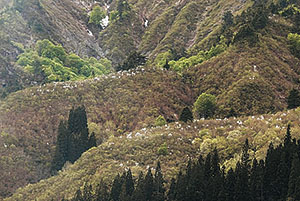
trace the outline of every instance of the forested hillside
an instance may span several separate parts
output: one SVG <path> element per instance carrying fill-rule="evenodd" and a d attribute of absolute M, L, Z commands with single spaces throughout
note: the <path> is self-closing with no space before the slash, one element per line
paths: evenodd
<path fill-rule="evenodd" d="M 205 159 L 215 148 L 219 156 L 218 169 L 224 164 L 223 183 L 227 181 L 227 172 L 232 168 L 235 175 L 239 173 L 234 168 L 241 157 L 243 144 L 248 138 L 250 159 L 264 160 L 271 141 L 275 147 L 283 141 L 289 123 L 294 138 L 299 139 L 300 73 L 300 6 L 298 1 L 290 0 L 271 1 L 233 0 L 170 0 L 166 1 L 148 0 L 115 0 L 105 1 L 75 0 L 6 0 L 0 2 L 0 179 L 0 197 L 9 200 L 50 200 L 71 199 L 77 190 L 103 183 L 107 188 L 104 193 L 108 193 L 112 186 L 112 178 L 130 168 L 126 175 L 137 179 L 140 172 L 155 168 L 159 159 L 165 180 L 164 189 L 171 189 L 171 181 L 187 163 L 189 159 L 194 159 L 202 155 Z M 84 116 L 77 119 L 72 115 L 76 108 L 84 108 Z M 166 190 L 164 196 L 174 196 L 168 200 L 185 200 L 170 194 Z M 72 121 L 84 126 L 75 132 Z M 280 199 L 288 199 L 286 189 Z M 292 167 L 292 156 L 288 165 Z M 178 185 L 182 181 L 177 180 L 174 184 Z M 300 143 L 293 142 L 295 148 Z"/>

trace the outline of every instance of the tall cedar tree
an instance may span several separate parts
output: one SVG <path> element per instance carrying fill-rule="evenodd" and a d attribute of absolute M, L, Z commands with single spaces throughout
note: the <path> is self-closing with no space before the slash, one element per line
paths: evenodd
<path fill-rule="evenodd" d="M 153 175 L 150 168 L 148 168 L 148 171 L 145 177 L 144 182 L 144 189 L 145 195 L 144 200 L 147 201 L 151 201 L 153 196 L 154 186 Z"/>
<path fill-rule="evenodd" d="M 144 177 L 142 172 L 140 172 L 137 183 L 136 188 L 133 193 L 132 200 L 133 201 L 138 201 L 143 200 L 145 196 L 144 185 Z"/>
<path fill-rule="evenodd" d="M 68 125 L 68 129 L 70 133 L 71 139 L 71 143 L 69 159 L 73 163 L 80 157 L 82 153 L 88 149 L 88 138 L 89 134 L 88 130 L 87 119 L 85 108 L 84 106 L 81 106 L 77 108 L 76 109 L 72 108 L 69 114 Z"/>
<path fill-rule="evenodd" d="M 96 145 L 95 133 L 92 133 L 90 137 L 89 136 L 86 111 L 84 105 L 75 109 L 73 108 L 70 110 L 69 115 L 68 122 L 66 123 L 62 121 L 59 124 L 57 140 L 57 144 L 55 152 L 52 163 L 52 171 L 55 172 L 62 168 L 66 161 L 69 161 L 73 163 L 80 157 L 83 152 Z"/>
<path fill-rule="evenodd" d="M 154 176 L 154 186 L 153 201 L 164 201 L 165 199 L 164 194 L 165 196 L 164 180 L 161 169 L 160 163 L 158 160 Z"/>
<path fill-rule="evenodd" d="M 70 135 L 66 127 L 66 122 L 62 121 L 61 120 L 58 129 L 57 143 L 56 145 L 55 154 L 52 161 L 52 166 L 51 168 L 53 172 L 55 172 L 59 170 L 63 167 L 65 163 L 68 159 L 69 149 Z"/>

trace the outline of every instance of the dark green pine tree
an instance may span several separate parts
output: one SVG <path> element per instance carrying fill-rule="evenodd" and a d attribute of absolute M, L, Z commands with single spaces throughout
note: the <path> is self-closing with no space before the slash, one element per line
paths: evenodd
<path fill-rule="evenodd" d="M 232 168 L 228 171 L 224 184 L 224 188 L 225 194 L 224 192 L 226 199 L 224 200 L 229 201 L 230 201 L 234 200 L 235 194 L 235 190 L 236 176 Z"/>
<path fill-rule="evenodd" d="M 60 170 L 68 159 L 69 150 L 70 146 L 70 136 L 68 131 L 66 127 L 66 123 L 64 121 L 60 121 L 60 123 L 58 129 L 58 133 L 56 147 L 54 156 L 52 161 L 51 168 L 53 172 Z"/>
<path fill-rule="evenodd" d="M 119 201 L 120 199 L 119 200 L 121 192 L 123 183 L 123 178 L 118 174 L 115 178 L 113 182 L 111 190 L 110 197 L 112 201 Z"/>
<path fill-rule="evenodd" d="M 248 140 L 247 138 L 243 147 L 242 154 L 241 162 L 238 162 L 236 168 L 236 176 L 235 195 L 235 200 L 238 201 L 250 201 L 249 186 L 249 174 L 250 164 L 248 149 L 249 151 L 249 145 Z"/>
<path fill-rule="evenodd" d="M 252 167 L 250 171 L 249 186 L 250 193 L 251 199 L 249 200 L 254 201 L 261 201 L 263 200 L 262 195 L 263 195 L 262 191 L 262 187 L 263 183 L 262 184 L 263 175 L 264 163 L 263 159 L 259 164 L 256 159 L 257 158 L 254 158 Z"/>
<path fill-rule="evenodd" d="M 68 125 L 68 131 L 70 132 L 71 140 L 71 145 L 69 155 L 69 160 L 73 163 L 80 157 L 82 153 L 86 151 L 88 148 L 88 138 L 89 134 L 88 130 L 87 119 L 86 111 L 84 106 L 79 107 L 75 109 L 73 107 L 69 114 Z"/>
<path fill-rule="evenodd" d="M 300 106 L 300 94 L 298 90 L 296 89 L 292 89 L 289 93 L 289 95 L 287 99 L 288 109 L 292 109 L 296 108 Z"/>
<path fill-rule="evenodd" d="M 285 199 L 287 195 L 288 186 L 289 176 L 289 171 L 290 171 L 288 166 L 285 152 L 282 152 L 280 162 L 277 171 L 276 179 L 275 183 L 277 195 L 276 194 L 276 199 L 279 200 L 285 200 Z"/>
<path fill-rule="evenodd" d="M 216 149 L 214 149 L 211 160 L 211 175 L 209 180 L 209 184 L 207 187 L 209 190 L 206 197 L 207 200 L 212 200 L 210 201 L 218 200 L 218 198 L 219 192 L 223 184 L 221 172 L 219 164 L 219 158 L 218 153 Z M 212 192 L 216 192 L 214 193 L 210 193 L 209 195 L 209 191 Z"/>
<path fill-rule="evenodd" d="M 292 165 L 289 177 L 288 190 L 288 197 L 293 199 L 290 200 L 300 200 L 300 192 L 299 194 L 300 186 L 300 163 L 298 154 L 294 154 Z"/>
<path fill-rule="evenodd" d="M 176 197 L 175 198 L 176 201 L 184 201 L 186 196 L 186 192 L 187 186 L 185 174 L 184 176 L 181 170 L 178 174 L 176 182 L 175 193 Z"/>
<path fill-rule="evenodd" d="M 144 184 L 144 190 L 143 190 L 145 193 L 145 201 L 151 201 L 153 197 L 154 185 L 153 176 L 151 172 L 151 169 L 149 168 L 147 173 L 145 177 Z"/>
<path fill-rule="evenodd" d="M 171 180 L 171 182 L 167 196 L 167 200 L 170 201 L 174 201 L 176 198 L 176 181 L 173 177 Z"/>
<path fill-rule="evenodd" d="M 132 200 L 132 201 L 136 201 L 145 200 L 144 182 L 144 177 L 142 172 L 140 172 L 137 183 L 136 187 L 133 193 Z"/>
<path fill-rule="evenodd" d="M 276 195 L 276 184 L 274 175 L 277 175 L 277 171 L 280 160 L 281 152 L 281 147 L 274 149 L 274 147 L 272 143 L 270 143 L 269 147 L 265 161 L 265 168 L 263 181 L 264 185 L 263 184 L 264 188 L 264 199 L 269 200 L 274 200 L 273 196 Z"/>
<path fill-rule="evenodd" d="M 193 121 L 193 115 L 191 111 L 188 107 L 185 107 L 182 111 L 180 115 L 179 121 L 182 121 L 186 123 L 189 121 Z"/>
<path fill-rule="evenodd" d="M 154 184 L 153 199 L 151 200 L 156 201 L 164 201 L 165 199 L 165 194 L 164 181 L 165 183 L 161 169 L 160 163 L 158 160 L 154 176 Z"/>
<path fill-rule="evenodd" d="M 195 171 L 194 169 L 196 168 L 194 164 L 193 164 L 191 160 L 189 160 L 188 163 L 186 171 L 186 174 L 184 180 L 183 180 L 186 184 L 186 188 L 184 198 L 186 200 L 194 201 L 197 195 L 197 188 L 198 184 L 195 183 Z"/>
<path fill-rule="evenodd" d="M 126 191 L 127 191 L 126 188 L 126 183 L 123 183 L 121 188 L 121 192 L 119 198 L 120 201 L 131 201 L 131 199 L 130 195 L 128 195 Z"/>
<path fill-rule="evenodd" d="M 131 170 L 129 169 L 125 175 L 125 181 L 123 183 L 120 196 L 120 201 L 130 201 L 132 200 L 131 197 L 133 193 L 134 189 L 134 182 L 132 176 Z"/>
<path fill-rule="evenodd" d="M 204 159 L 200 156 L 197 161 L 192 168 L 191 172 L 191 176 L 188 187 L 188 191 L 187 193 L 191 195 L 189 197 L 190 201 L 204 200 L 204 189 L 206 188 L 203 181 L 204 181 Z"/>
<path fill-rule="evenodd" d="M 291 127 L 289 123 L 287 127 L 287 132 L 285 137 L 284 140 L 284 148 L 289 149 L 292 141 L 292 139 L 290 131 Z"/>

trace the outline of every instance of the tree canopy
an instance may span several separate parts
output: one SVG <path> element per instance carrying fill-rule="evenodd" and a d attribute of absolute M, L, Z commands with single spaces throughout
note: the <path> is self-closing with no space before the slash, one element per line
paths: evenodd
<path fill-rule="evenodd" d="M 56 81 L 63 81 L 84 79 L 89 77 L 93 77 L 101 75 L 110 73 L 112 69 L 111 61 L 105 58 L 101 58 L 100 61 L 93 57 L 82 59 L 77 55 L 73 53 L 68 54 L 61 45 L 55 45 L 51 42 L 48 39 L 42 40 L 36 42 L 35 48 L 25 50 L 25 52 L 18 56 L 17 64 L 23 67 L 24 71 L 28 72 L 32 77 L 33 80 L 42 83 L 46 83 Z"/>

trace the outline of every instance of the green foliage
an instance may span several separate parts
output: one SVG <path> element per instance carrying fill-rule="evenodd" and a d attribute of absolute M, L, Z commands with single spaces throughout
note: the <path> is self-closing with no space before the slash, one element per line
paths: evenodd
<path fill-rule="evenodd" d="M 296 6 L 298 5 L 292 4 L 290 6 L 289 4 L 286 8 L 286 5 L 283 5 L 284 9 L 278 13 L 285 17 L 291 17 L 299 14 L 300 13 L 300 9 Z"/>
<path fill-rule="evenodd" d="M 267 111 L 272 112 L 274 109 L 275 102 L 274 101 L 275 94 L 272 92 L 270 84 L 266 80 L 260 76 L 256 74 L 250 74 L 239 80 L 235 83 L 223 94 L 219 96 L 220 100 L 218 104 L 220 105 L 224 111 L 220 113 L 227 114 L 224 116 L 235 116 L 238 114 L 249 115 L 251 111 L 257 114 L 261 114 Z"/>
<path fill-rule="evenodd" d="M 226 50 L 227 46 L 225 42 L 225 38 L 222 36 L 220 41 L 217 45 L 210 48 L 210 50 L 206 51 L 200 51 L 197 55 L 186 58 L 184 57 L 181 58 L 177 61 L 173 60 L 168 62 L 169 66 L 170 64 L 171 69 L 179 73 L 181 73 L 192 66 L 199 64 L 211 58 L 220 54 Z M 162 59 L 161 64 L 163 61 Z"/>
<path fill-rule="evenodd" d="M 104 19 L 106 15 L 106 14 L 103 10 L 98 4 L 97 6 L 95 6 L 90 14 L 89 21 L 89 23 L 92 23 L 97 25 L 101 25 L 101 24 L 102 19 Z"/>
<path fill-rule="evenodd" d="M 168 148 L 166 143 L 164 143 L 158 148 L 157 153 L 159 155 L 161 155 L 166 156 L 168 153 Z"/>
<path fill-rule="evenodd" d="M 300 58 L 300 35 L 295 33 L 296 34 L 290 33 L 289 32 L 288 37 L 289 43 L 291 52 L 297 57 Z"/>
<path fill-rule="evenodd" d="M 165 52 L 163 52 L 157 55 L 157 57 L 155 59 L 154 63 L 157 67 L 162 68 L 163 68 L 165 64 L 169 61 L 173 59 L 173 56 L 171 50 Z"/>
<path fill-rule="evenodd" d="M 157 117 L 155 121 L 155 126 L 162 126 L 166 124 L 167 123 L 165 119 L 162 115 L 161 115 Z"/>
<path fill-rule="evenodd" d="M 128 0 L 118 0 L 117 3 L 117 5 L 116 10 L 111 11 L 109 15 L 109 17 L 110 21 L 114 22 L 115 21 L 121 21 L 125 19 L 129 16 L 131 9 L 131 8 L 128 2 L 126 1 Z"/>
<path fill-rule="evenodd" d="M 269 20 L 270 8 L 265 4 L 267 3 L 259 2 L 255 2 L 252 7 L 251 7 L 242 13 L 240 17 L 239 15 L 236 20 L 237 21 L 236 26 L 238 30 L 234 36 L 233 41 L 235 43 L 241 41 L 246 41 L 250 43 L 250 45 L 252 45 L 259 41 L 258 38 L 257 32 L 262 29 L 265 28 Z"/>
<path fill-rule="evenodd" d="M 195 103 L 194 104 L 194 112 L 197 117 L 204 118 L 209 118 L 213 116 L 215 112 L 217 107 L 216 102 L 216 98 L 215 96 L 210 94 L 202 93 L 197 99 Z"/>
<path fill-rule="evenodd" d="M 111 11 L 109 16 L 109 20 L 113 22 L 113 21 L 117 20 L 118 16 L 118 11 Z"/>
<path fill-rule="evenodd" d="M 73 53 L 67 54 L 61 45 L 55 45 L 51 42 L 46 39 L 36 43 L 35 49 L 28 49 L 18 57 L 17 64 L 24 67 L 24 71 L 28 72 L 33 76 L 33 80 L 39 82 L 45 82 L 62 81 L 75 80 L 107 74 L 111 72 L 112 65 L 110 61 L 104 58 L 97 60 L 92 57 L 88 59 L 83 59 Z"/>

